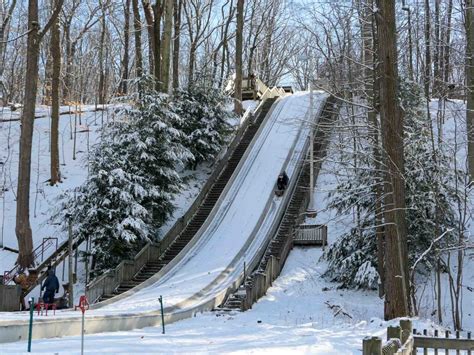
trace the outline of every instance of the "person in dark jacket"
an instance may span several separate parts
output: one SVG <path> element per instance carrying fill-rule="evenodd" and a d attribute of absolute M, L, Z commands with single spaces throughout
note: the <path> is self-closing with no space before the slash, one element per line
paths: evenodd
<path fill-rule="evenodd" d="M 59 292 L 59 281 L 54 273 L 55 272 L 51 269 L 48 270 L 48 275 L 42 286 L 41 291 L 46 290 L 43 295 L 43 302 L 46 304 L 50 304 L 54 303 L 54 294 Z"/>
<path fill-rule="evenodd" d="M 289 179 L 285 171 L 284 171 L 278 176 L 277 183 L 277 188 L 280 190 L 285 190 L 288 184 L 289 180 Z"/>

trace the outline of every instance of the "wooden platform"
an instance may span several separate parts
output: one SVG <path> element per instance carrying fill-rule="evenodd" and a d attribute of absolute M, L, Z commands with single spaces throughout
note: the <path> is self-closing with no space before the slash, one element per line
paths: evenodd
<path fill-rule="evenodd" d="M 293 243 L 296 246 L 320 246 L 325 247 L 327 244 L 327 225 L 300 225 L 295 232 Z"/>

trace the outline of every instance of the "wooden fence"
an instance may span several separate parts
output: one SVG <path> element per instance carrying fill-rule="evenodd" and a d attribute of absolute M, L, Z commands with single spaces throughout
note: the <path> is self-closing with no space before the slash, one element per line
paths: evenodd
<path fill-rule="evenodd" d="M 450 331 L 444 332 L 444 337 L 438 337 L 439 333 L 436 329 L 433 336 L 428 336 L 428 330 L 423 330 L 423 335 L 418 335 L 416 329 L 412 329 L 412 322 L 409 320 L 400 320 L 400 326 L 390 327 L 387 328 L 387 342 L 383 345 L 381 337 L 366 337 L 363 341 L 363 355 L 413 355 L 419 353 L 426 355 L 429 353 L 437 355 L 441 353 L 457 355 L 464 354 L 471 355 L 474 350 L 474 340 L 471 339 L 471 332 L 466 332 L 467 338 L 461 338 L 461 332 L 455 332 L 455 338 L 450 338 Z"/>
<path fill-rule="evenodd" d="M 108 271 L 96 279 L 86 286 L 86 295 L 90 303 L 95 303 L 103 295 L 108 294 L 112 294 L 120 284 L 132 280 L 135 275 L 150 261 L 156 261 L 161 253 L 160 244 L 148 243 L 134 258 L 133 260 L 124 260 L 115 268 Z"/>

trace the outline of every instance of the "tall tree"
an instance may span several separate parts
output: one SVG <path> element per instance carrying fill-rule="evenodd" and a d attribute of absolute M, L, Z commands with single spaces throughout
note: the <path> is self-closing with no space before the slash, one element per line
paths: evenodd
<path fill-rule="evenodd" d="M 63 86 L 62 99 L 65 104 L 72 100 L 71 94 L 74 80 L 73 81 L 74 75 L 74 61 L 76 57 L 76 53 L 78 44 L 84 36 L 100 19 L 100 17 L 96 17 L 96 15 L 102 7 L 100 5 L 91 9 L 83 26 L 77 35 L 73 36 L 72 32 L 73 30 L 74 21 L 77 17 L 77 13 L 80 8 L 81 2 L 80 0 L 74 0 L 71 2 L 67 2 L 64 7 L 62 24 L 64 36 L 65 48 L 65 64 L 63 82 Z"/>
<path fill-rule="evenodd" d="M 144 10 L 146 25 L 147 23 L 148 41 L 149 45 L 148 46 L 148 52 L 149 70 L 151 74 L 154 74 L 154 63 L 155 47 L 154 12 L 154 6 L 152 5 L 150 0 L 142 0 L 142 5 Z"/>
<path fill-rule="evenodd" d="M 142 56 L 141 31 L 141 24 L 140 13 L 138 4 L 138 0 L 132 0 L 132 6 L 134 17 L 134 28 L 135 50 L 135 55 L 136 59 L 135 60 L 136 76 L 140 78 L 143 74 L 143 60 Z"/>
<path fill-rule="evenodd" d="M 466 94 L 467 98 L 466 111 L 467 137 L 468 147 L 468 165 L 471 182 L 474 178 L 474 0 L 466 0 L 465 17 L 466 45 L 466 81 L 467 87 Z"/>
<path fill-rule="evenodd" d="M 160 91 L 167 93 L 169 89 L 170 75 L 171 51 L 171 45 L 173 25 L 173 14 L 174 0 L 164 0 L 164 23 L 163 34 L 161 43 L 162 47 L 161 52 L 160 79 Z"/>
<path fill-rule="evenodd" d="M 216 27 L 210 29 L 212 21 L 211 20 L 215 0 L 188 0 L 183 2 L 183 8 L 186 19 L 186 25 L 189 38 L 188 37 L 189 44 L 188 67 L 188 86 L 191 87 L 195 81 L 195 72 L 197 53 L 200 47 L 212 34 Z"/>
<path fill-rule="evenodd" d="M 175 0 L 174 7 L 174 31 L 173 54 L 173 61 L 172 66 L 173 64 L 172 77 L 172 86 L 173 90 L 178 89 L 179 85 L 179 71 L 180 49 L 181 22 L 182 0 Z"/>
<path fill-rule="evenodd" d="M 425 0 L 425 22 L 424 26 L 425 46 L 424 81 L 425 95 L 428 101 L 430 97 L 431 77 L 431 68 L 432 64 L 431 55 L 431 32 L 430 9 L 430 5 L 429 0 Z"/>
<path fill-rule="evenodd" d="M 161 61 L 162 57 L 161 50 L 162 52 L 161 37 L 161 21 L 163 13 L 163 0 L 156 0 L 153 9 L 154 20 L 153 25 L 153 33 L 154 31 L 153 40 L 153 51 L 154 75 L 156 79 L 156 89 L 159 90 L 160 86 L 162 72 L 161 71 Z"/>
<path fill-rule="evenodd" d="M 106 73 L 107 49 L 105 43 L 106 38 L 107 34 L 107 30 L 106 11 L 107 5 L 106 1 L 99 1 L 101 8 L 101 29 L 100 33 L 99 56 L 99 75 L 98 98 L 98 104 L 105 105 L 106 97 Z"/>
<path fill-rule="evenodd" d="M 130 32 L 130 6 L 131 0 L 125 0 L 124 7 L 124 44 L 122 64 L 122 73 L 119 91 L 122 94 L 127 94 L 128 90 L 129 68 L 129 54 Z"/>
<path fill-rule="evenodd" d="M 379 98 L 378 89 L 378 76 L 376 73 L 376 62 L 373 57 L 376 51 L 375 25 L 372 13 L 373 4 L 373 0 L 365 0 L 362 5 L 361 14 L 361 18 L 363 53 L 365 92 L 368 104 L 367 117 L 373 147 L 374 165 L 374 176 L 377 181 L 374 185 L 375 201 L 375 233 L 377 240 L 377 256 L 379 279 L 379 296 L 383 297 L 385 290 L 384 251 L 383 205 L 382 207 L 383 192 L 381 184 L 378 183 L 382 169 L 381 164 L 381 152 L 379 140 L 380 125 L 377 116 L 377 110 Z"/>
<path fill-rule="evenodd" d="M 382 134 L 382 144 L 386 155 L 384 181 L 385 249 L 385 305 L 384 313 L 386 320 L 410 314 L 407 274 L 408 276 L 406 241 L 407 230 L 405 218 L 405 183 L 403 178 L 404 170 L 403 123 L 403 117 L 398 101 L 398 93 L 397 44 L 395 10 L 395 3 L 390 1 L 376 0 L 378 11 L 376 15 L 378 36 L 378 57 L 380 61 L 380 110 Z"/>
<path fill-rule="evenodd" d="M 50 184 L 54 185 L 59 182 L 61 178 L 60 174 L 59 157 L 59 145 L 58 141 L 59 137 L 59 116 L 60 94 L 61 55 L 60 29 L 59 18 L 57 17 L 54 21 L 51 28 L 50 52 L 52 63 L 51 97 L 51 124 L 50 155 L 51 159 L 50 168 Z M 52 0 L 53 7 L 58 7 L 59 0 Z"/>
<path fill-rule="evenodd" d="M 8 9 L 0 9 L 1 13 L 0 20 L 1 18 L 0 27 L 0 105 L 4 107 L 7 103 L 7 94 L 6 85 L 3 78 L 3 74 L 5 69 L 5 64 L 6 40 L 8 36 L 8 29 L 11 21 L 12 15 L 16 5 L 16 0 L 13 0 L 9 5 Z"/>
<path fill-rule="evenodd" d="M 235 89 L 234 104 L 234 110 L 239 116 L 242 112 L 242 82 L 243 78 L 242 71 L 242 60 L 243 38 L 244 9 L 244 0 L 237 0 L 237 10 L 236 17 L 237 21 L 236 32 L 236 57 L 235 61 L 236 65 Z"/>
<path fill-rule="evenodd" d="M 58 0 L 57 5 L 45 26 L 41 29 L 39 24 L 38 7 L 38 0 L 29 0 L 28 5 L 28 23 L 27 54 L 25 89 L 23 103 L 23 111 L 21 119 L 21 128 L 19 148 L 19 167 L 17 192 L 16 226 L 15 230 L 18 241 L 19 251 L 18 263 L 22 266 L 27 267 L 33 264 L 33 247 L 32 232 L 30 222 L 30 212 L 29 208 L 30 196 L 31 165 L 32 145 L 36 103 L 38 76 L 38 65 L 41 41 L 60 13 L 63 2 L 63 0 Z"/>

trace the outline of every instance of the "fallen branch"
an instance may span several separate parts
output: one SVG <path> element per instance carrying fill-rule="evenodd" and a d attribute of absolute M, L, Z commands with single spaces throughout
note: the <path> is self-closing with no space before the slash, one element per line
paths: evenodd
<path fill-rule="evenodd" d="M 346 312 L 342 306 L 338 305 L 334 305 L 329 303 L 329 301 L 326 301 L 325 303 L 334 313 L 334 317 L 339 316 L 337 315 L 341 314 L 351 319 L 353 319 L 353 318 L 350 314 Z"/>

